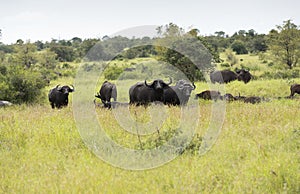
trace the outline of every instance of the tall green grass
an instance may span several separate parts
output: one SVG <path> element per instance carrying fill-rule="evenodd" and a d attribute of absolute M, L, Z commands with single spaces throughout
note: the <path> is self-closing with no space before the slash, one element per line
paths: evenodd
<path fill-rule="evenodd" d="M 257 80 L 246 84 L 238 81 L 225 85 L 225 91 L 234 94 L 262 96 L 269 97 L 271 101 L 253 105 L 240 102 L 227 103 L 224 123 L 216 143 L 209 152 L 204 155 L 200 155 L 197 150 L 184 152 L 172 161 L 164 165 L 150 170 L 132 171 L 114 167 L 98 158 L 85 145 L 78 130 L 74 119 L 71 94 L 69 107 L 53 111 L 48 103 L 30 106 L 14 106 L 0 109 L 0 193 L 7 193 L 171 193 L 300 193 L 300 101 L 298 96 L 294 99 L 277 99 L 277 97 L 289 95 L 289 83 L 281 80 Z M 155 132 L 149 135 L 139 137 L 124 130 L 118 125 L 112 111 L 122 112 L 125 108 L 121 107 L 113 111 L 105 109 L 96 108 L 97 119 L 103 124 L 106 133 L 112 140 L 125 147 L 137 149 L 156 147 L 150 142 L 157 142 L 160 137 L 177 126 L 180 115 L 180 107 L 166 107 L 169 116 L 159 134 Z M 199 122 L 195 129 L 194 143 L 200 141 L 209 126 L 212 114 L 212 102 L 199 100 L 200 113 L 194 116 L 199 118 Z M 138 121 L 145 122 L 150 121 L 149 109 L 131 107 L 131 113 L 134 118 L 134 111 L 138 112 Z M 128 88 L 131 82 L 120 82 L 120 101 L 128 101 Z M 193 94 L 209 88 L 208 83 L 198 82 L 197 87 Z M 54 85 L 61 83 L 71 83 L 71 80 L 58 80 Z M 215 85 L 213 89 L 218 89 L 219 85 Z M 86 84 L 91 83 L 86 79 Z"/>

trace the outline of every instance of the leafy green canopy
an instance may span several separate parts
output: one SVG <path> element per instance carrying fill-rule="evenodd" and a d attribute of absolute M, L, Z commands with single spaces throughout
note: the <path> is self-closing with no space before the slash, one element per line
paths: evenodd
<path fill-rule="evenodd" d="M 277 30 L 274 29 L 270 31 L 268 40 L 270 47 L 270 49 L 273 55 L 275 60 L 273 61 L 280 61 L 281 63 L 286 65 L 291 69 L 297 65 L 298 64 L 298 60 L 300 57 L 300 31 L 298 26 L 294 24 L 291 20 L 288 20 L 283 22 L 282 26 L 277 26 Z"/>
<path fill-rule="evenodd" d="M 210 70 L 212 67 L 211 63 L 213 59 L 212 55 L 210 50 L 206 48 L 201 40 L 197 35 L 197 31 L 198 30 L 194 29 L 186 33 L 180 28 L 176 25 L 171 23 L 163 27 L 164 26 L 158 27 L 158 31 L 162 36 L 162 38 L 157 39 L 155 43 L 157 45 L 156 48 L 157 53 L 161 60 L 166 62 L 172 65 L 177 68 L 181 71 L 192 81 L 200 80 L 204 80 L 204 72 Z"/>

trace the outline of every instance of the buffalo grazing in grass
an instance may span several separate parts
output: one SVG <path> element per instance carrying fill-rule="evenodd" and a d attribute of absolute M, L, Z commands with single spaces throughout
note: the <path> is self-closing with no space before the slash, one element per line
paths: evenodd
<path fill-rule="evenodd" d="M 206 90 L 200 93 L 196 94 L 195 99 L 199 99 L 200 97 L 200 99 L 209 100 L 217 100 L 222 99 L 221 95 L 219 91 L 211 90 Z"/>
<path fill-rule="evenodd" d="M 105 107 L 110 108 L 111 108 L 111 98 L 113 98 L 115 102 L 116 100 L 117 102 L 117 90 L 116 85 L 107 81 L 105 81 L 102 85 L 99 92 L 95 96 L 96 98 L 100 98 Z"/>
<path fill-rule="evenodd" d="M 242 69 L 240 70 L 236 70 L 236 72 L 235 72 L 228 70 L 215 71 L 210 73 L 210 79 L 212 83 L 228 83 L 232 81 L 238 80 L 239 81 L 244 81 L 242 82 L 247 83 L 251 80 L 252 76 L 248 70 Z"/>

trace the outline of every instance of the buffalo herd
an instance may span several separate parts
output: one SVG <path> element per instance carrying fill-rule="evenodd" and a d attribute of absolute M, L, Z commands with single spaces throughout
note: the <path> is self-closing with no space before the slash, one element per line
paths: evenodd
<path fill-rule="evenodd" d="M 186 106 L 192 93 L 196 88 L 195 83 L 182 79 L 177 81 L 175 85 L 171 87 L 172 80 L 169 76 L 169 80 L 167 83 L 159 78 L 150 83 L 146 80 L 143 82 L 139 82 L 131 86 L 129 90 L 129 103 L 117 102 L 117 89 L 116 85 L 107 81 L 104 82 L 95 97 L 100 99 L 103 104 L 103 107 L 108 108 L 114 108 L 120 106 L 136 105 L 137 106 L 141 105 L 146 106 L 152 103 L 158 104 L 156 103 L 172 106 Z M 240 101 L 254 104 L 270 100 L 263 97 L 253 96 L 240 96 L 242 95 L 234 96 L 229 93 L 222 95 L 219 91 L 211 90 L 206 90 L 199 93 L 195 94 L 195 99 L 214 100 L 224 100 L 228 102 L 233 101 Z M 225 84 L 235 80 L 242 81 L 247 84 L 253 77 L 248 70 L 241 69 L 234 72 L 229 70 L 214 71 L 209 74 L 211 83 L 215 84 L 216 83 Z M 48 98 L 52 109 L 59 109 L 68 105 L 68 95 L 76 90 L 73 85 L 66 85 L 62 86 L 58 85 L 51 89 L 48 94 Z M 290 95 L 283 98 L 293 98 L 295 94 L 300 94 L 300 84 L 294 84 L 290 86 Z M 11 106 L 13 103 L 6 101 L 0 101 L 0 107 Z M 110 102 L 112 98 L 114 102 Z M 95 106 L 96 104 L 96 100 L 94 100 Z M 281 100 L 281 97 L 277 98 Z"/>
<path fill-rule="evenodd" d="M 116 85 L 107 81 L 104 82 L 95 97 L 100 99 L 103 104 L 103 107 L 108 108 L 114 108 L 118 106 L 128 105 L 145 106 L 150 105 L 151 103 L 168 105 L 169 106 L 186 106 L 192 93 L 196 88 L 194 83 L 183 79 L 176 82 L 174 86 L 171 86 L 172 82 L 170 77 L 168 82 L 158 79 L 149 82 L 146 80 L 137 83 L 131 86 L 129 90 L 129 103 L 117 102 L 117 89 Z M 233 101 L 242 101 L 242 102 L 255 104 L 264 101 L 268 101 L 268 99 L 256 96 L 240 96 L 242 95 L 234 96 L 229 93 L 222 95 L 219 91 L 211 90 L 205 90 L 195 95 L 195 99 L 214 100 L 224 100 L 228 102 Z M 248 70 L 242 69 L 234 72 L 229 70 L 216 71 L 210 72 L 210 77 L 211 83 L 219 83 L 221 84 L 228 83 L 235 80 L 242 81 L 247 84 L 253 77 Z M 70 93 L 75 91 L 74 86 L 68 86 L 66 85 L 62 86 L 58 85 L 49 91 L 48 97 L 52 108 L 61 108 L 68 105 L 68 97 Z M 300 84 L 293 84 L 290 88 L 291 94 L 287 98 L 292 98 L 296 93 L 300 95 Z M 114 102 L 110 102 L 112 98 Z M 96 104 L 95 99 L 94 102 Z"/>
<path fill-rule="evenodd" d="M 152 103 L 159 104 L 163 104 L 171 106 L 181 105 L 183 106 L 187 104 L 193 90 L 197 87 L 192 83 L 186 80 L 180 80 L 173 86 L 169 86 L 172 84 L 172 80 L 170 77 L 167 83 L 161 79 L 157 79 L 149 83 L 146 79 L 144 82 L 139 82 L 131 86 L 129 90 L 129 103 L 116 102 L 117 94 L 115 85 L 109 82 L 105 81 L 100 88 L 100 94 L 95 95 L 96 98 L 100 98 L 103 104 L 103 107 L 108 108 L 114 108 L 118 106 L 127 105 L 134 105 L 139 106 L 141 105 L 146 106 Z M 110 98 L 114 98 L 114 102 L 110 102 Z M 105 87 L 106 89 L 108 84 L 110 89 L 104 90 Z M 104 101 L 102 96 L 107 96 Z"/>
<path fill-rule="evenodd" d="M 254 104 L 259 103 L 263 101 L 267 101 L 269 100 L 263 97 L 253 96 L 245 97 L 247 96 L 240 96 L 240 93 L 239 96 L 233 96 L 232 94 L 228 93 L 227 93 L 223 95 L 218 91 L 212 90 L 206 90 L 202 92 L 197 94 L 196 93 L 195 99 L 202 98 L 200 99 L 209 100 L 216 100 L 214 101 L 220 100 L 224 100 L 228 102 L 235 101 L 241 101 L 246 103 L 250 103 Z"/>

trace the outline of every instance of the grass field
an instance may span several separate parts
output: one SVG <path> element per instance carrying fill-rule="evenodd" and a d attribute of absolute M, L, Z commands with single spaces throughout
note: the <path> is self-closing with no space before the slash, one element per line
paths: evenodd
<path fill-rule="evenodd" d="M 72 101 L 69 107 L 59 110 L 52 110 L 46 99 L 47 88 L 45 92 L 45 102 L 40 105 L 28 105 L 14 106 L 0 109 L 0 193 L 7 193 L 300 193 L 300 100 L 298 95 L 295 99 L 276 99 L 289 95 L 289 82 L 282 80 L 256 80 L 246 84 L 239 82 L 233 82 L 225 86 L 226 91 L 235 95 L 251 95 L 268 97 L 271 101 L 253 105 L 240 102 L 227 103 L 225 116 L 221 131 L 217 141 L 210 151 L 203 155 L 199 154 L 198 149 L 193 149 L 185 152 L 166 164 L 159 167 L 147 170 L 126 170 L 114 167 L 98 158 L 84 143 L 77 128 Z M 176 126 L 180 116 L 181 109 L 177 107 L 163 107 L 169 114 L 161 129 L 160 134 L 156 133 L 139 137 L 124 130 L 116 123 L 113 111 L 122 112 L 125 108 L 121 107 L 112 111 L 96 108 L 97 119 L 103 124 L 107 135 L 114 141 L 127 148 L 139 149 L 153 148 L 152 142 L 156 142 Z M 197 103 L 201 113 L 193 115 L 199 119 L 199 123 L 195 127 L 193 145 L 200 145 L 201 139 L 206 132 L 211 120 L 213 103 L 201 100 Z M 120 101 L 128 101 L 128 87 L 133 81 L 118 81 Z M 137 120 L 145 123 L 151 120 L 148 109 L 132 107 L 131 111 L 138 112 Z M 203 82 L 196 82 L 197 87 L 193 94 L 208 89 L 209 85 Z M 72 83 L 72 79 L 57 80 L 53 85 L 60 83 Z M 217 84 L 214 89 L 221 88 Z M 293 80 L 299 84 L 300 80 Z M 90 83 L 87 79 L 85 85 Z M 95 91 L 99 89 L 97 85 Z"/>

